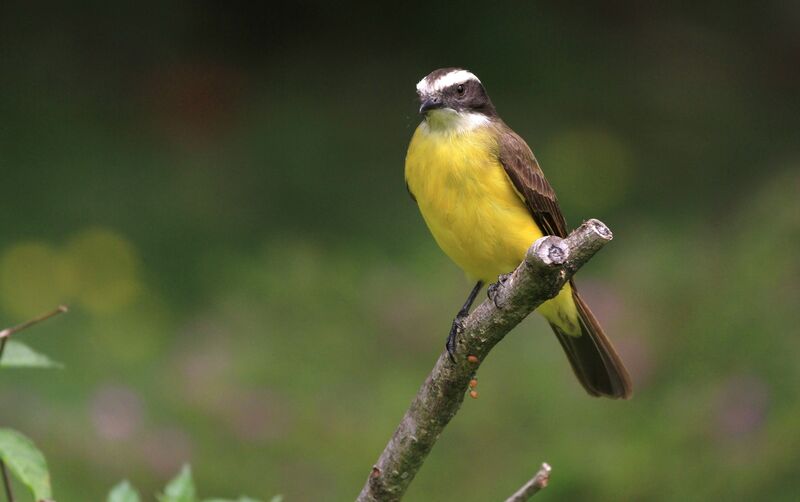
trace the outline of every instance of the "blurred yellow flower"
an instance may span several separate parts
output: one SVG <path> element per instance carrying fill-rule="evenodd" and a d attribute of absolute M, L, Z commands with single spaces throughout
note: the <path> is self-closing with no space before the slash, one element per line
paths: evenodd
<path fill-rule="evenodd" d="M 68 283 L 71 296 L 93 313 L 106 313 L 115 311 L 133 301 L 141 290 L 141 284 L 138 278 L 139 260 L 136 252 L 130 242 L 120 235 L 110 230 L 101 228 L 92 228 L 78 233 L 68 243 L 64 251 L 64 258 L 68 268 L 69 279 Z"/>
<path fill-rule="evenodd" d="M 63 265 L 57 252 L 45 243 L 28 241 L 16 244 L 4 251 L 0 257 L 0 300 L 5 311 L 12 317 L 19 319 L 25 319 L 64 302 L 63 273 Z"/>

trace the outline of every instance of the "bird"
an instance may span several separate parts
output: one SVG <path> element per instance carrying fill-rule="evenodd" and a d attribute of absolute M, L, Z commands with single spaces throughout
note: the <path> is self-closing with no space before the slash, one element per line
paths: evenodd
<path fill-rule="evenodd" d="M 568 229 L 554 191 L 527 143 L 502 120 L 479 78 L 464 68 L 449 67 L 435 70 L 420 80 L 416 86 L 422 119 L 411 137 L 405 160 L 405 177 L 406 187 L 439 247 L 476 283 L 453 320 L 446 344 L 450 359 L 454 360 L 458 333 L 476 297 L 484 285 L 513 270 L 520 264 L 532 243 L 546 235 L 567 237 Z M 628 371 L 597 320 L 579 293 L 574 281 L 570 280 L 555 297 L 541 304 L 537 309 L 550 325 L 564 351 L 578 380 L 589 395 L 625 399 L 632 396 L 632 384 Z"/>

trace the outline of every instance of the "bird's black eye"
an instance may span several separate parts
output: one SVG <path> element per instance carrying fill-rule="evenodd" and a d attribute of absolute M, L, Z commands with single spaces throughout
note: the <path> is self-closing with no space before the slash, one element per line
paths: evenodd
<path fill-rule="evenodd" d="M 465 88 L 463 84 L 459 84 L 456 89 L 456 90 L 459 95 L 463 95 L 465 91 Z"/>

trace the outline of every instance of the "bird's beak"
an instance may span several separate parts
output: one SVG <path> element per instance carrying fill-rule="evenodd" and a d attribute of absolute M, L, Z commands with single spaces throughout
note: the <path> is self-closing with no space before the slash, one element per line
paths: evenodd
<path fill-rule="evenodd" d="M 441 96 L 435 95 L 424 95 L 420 97 L 421 104 L 419 110 L 419 114 L 424 114 L 430 110 L 441 108 L 444 106 Z"/>

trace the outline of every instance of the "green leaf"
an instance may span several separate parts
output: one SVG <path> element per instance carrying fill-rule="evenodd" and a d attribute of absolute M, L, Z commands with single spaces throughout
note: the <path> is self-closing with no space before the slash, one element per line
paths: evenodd
<path fill-rule="evenodd" d="M 10 429 L 0 428 L 0 457 L 16 478 L 28 487 L 36 500 L 48 499 L 52 498 L 50 477 L 44 456 L 35 446 L 31 440 L 19 433 Z"/>
<path fill-rule="evenodd" d="M 23 343 L 13 340 L 8 340 L 4 352 L 0 361 L 0 367 L 14 367 L 19 368 L 23 367 L 34 368 L 63 368 L 62 364 L 51 360 L 46 356 L 35 351 Z"/>
<path fill-rule="evenodd" d="M 207 499 L 202 502 L 263 502 L 260 500 L 244 496 L 237 499 L 221 499 L 217 498 L 213 499 Z M 282 496 L 279 500 L 274 497 L 271 502 L 282 502 Z"/>
<path fill-rule="evenodd" d="M 126 479 L 115 486 L 108 495 L 107 502 L 140 502 L 140 498 L 138 493 Z"/>
<path fill-rule="evenodd" d="M 160 502 L 197 502 L 196 490 L 192 478 L 191 469 L 189 465 L 184 465 L 180 473 L 172 480 L 168 484 L 163 495 L 159 496 Z"/>

